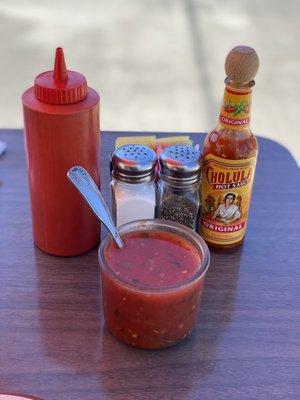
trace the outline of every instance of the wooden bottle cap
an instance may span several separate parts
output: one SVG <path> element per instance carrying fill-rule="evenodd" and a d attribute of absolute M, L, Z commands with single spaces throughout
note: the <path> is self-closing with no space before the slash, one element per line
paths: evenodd
<path fill-rule="evenodd" d="M 245 46 L 237 46 L 232 49 L 228 54 L 225 61 L 225 69 L 227 76 L 228 81 L 236 84 L 241 85 L 245 84 L 253 80 L 258 70 L 259 64 L 259 60 L 256 52 L 253 48 Z"/>

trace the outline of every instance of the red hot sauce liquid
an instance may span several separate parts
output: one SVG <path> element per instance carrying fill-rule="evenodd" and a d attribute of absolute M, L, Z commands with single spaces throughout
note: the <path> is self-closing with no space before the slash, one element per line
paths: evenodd
<path fill-rule="evenodd" d="M 147 349 L 157 349 L 171 346 L 184 339 L 192 330 L 196 322 L 204 280 L 204 276 L 193 281 L 192 279 L 199 270 L 202 263 L 201 256 L 193 244 L 176 234 L 162 231 L 142 232 L 126 233 L 122 238 L 124 242 L 124 248 L 120 251 L 112 240 L 109 244 L 104 255 L 106 263 L 112 271 L 112 274 L 102 268 L 102 274 L 104 313 L 106 324 L 111 333 L 120 340 L 132 346 Z"/>

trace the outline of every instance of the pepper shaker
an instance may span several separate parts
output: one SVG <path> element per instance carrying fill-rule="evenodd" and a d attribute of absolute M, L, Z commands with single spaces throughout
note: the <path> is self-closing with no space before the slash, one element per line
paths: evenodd
<path fill-rule="evenodd" d="M 201 153 L 192 146 L 182 145 L 168 146 L 161 154 L 159 159 L 161 168 L 160 179 L 158 186 L 158 217 L 162 219 L 174 221 L 182 224 L 192 229 L 197 230 L 197 226 L 199 218 L 200 208 L 199 186 L 201 178 Z"/>
<path fill-rule="evenodd" d="M 112 158 L 112 175 L 111 188 L 112 214 L 115 224 L 119 226 L 132 221 L 142 219 L 151 219 L 155 218 L 156 204 L 155 168 L 157 163 L 156 153 L 150 148 L 145 146 L 132 144 L 119 147 L 114 152 Z"/>

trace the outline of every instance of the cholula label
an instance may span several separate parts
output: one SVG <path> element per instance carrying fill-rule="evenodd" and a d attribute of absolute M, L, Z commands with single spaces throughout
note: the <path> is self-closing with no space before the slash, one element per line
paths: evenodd
<path fill-rule="evenodd" d="M 242 126 L 242 128 L 249 127 L 250 123 L 251 103 L 251 99 L 252 95 L 251 91 L 242 93 L 240 92 L 235 92 L 226 87 L 225 89 L 224 96 L 219 119 L 221 126 L 231 130 L 239 130 Z"/>
<path fill-rule="evenodd" d="M 243 238 L 246 228 L 256 162 L 256 156 L 242 160 L 233 160 L 223 159 L 210 154 L 204 157 L 203 164 L 203 179 L 201 189 L 202 212 L 200 228 L 200 232 L 204 239 L 214 244 L 227 245 L 238 243 Z"/>

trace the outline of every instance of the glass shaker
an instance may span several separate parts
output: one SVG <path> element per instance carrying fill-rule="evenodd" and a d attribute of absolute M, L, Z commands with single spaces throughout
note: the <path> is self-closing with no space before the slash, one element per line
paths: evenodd
<path fill-rule="evenodd" d="M 129 144 L 116 149 L 112 157 L 112 176 L 111 187 L 112 213 L 115 224 L 119 226 L 129 222 L 141 219 L 154 219 L 156 210 L 156 196 L 155 169 L 157 161 L 156 153 L 150 148 L 145 146 L 133 144 Z"/>
<path fill-rule="evenodd" d="M 176 145 L 165 148 L 161 154 L 159 159 L 161 168 L 160 179 L 158 186 L 158 217 L 162 219 L 174 221 L 182 224 L 194 230 L 198 230 L 198 225 L 200 209 L 200 203 L 199 188 L 201 177 L 201 153 L 192 146 L 182 145 Z"/>

